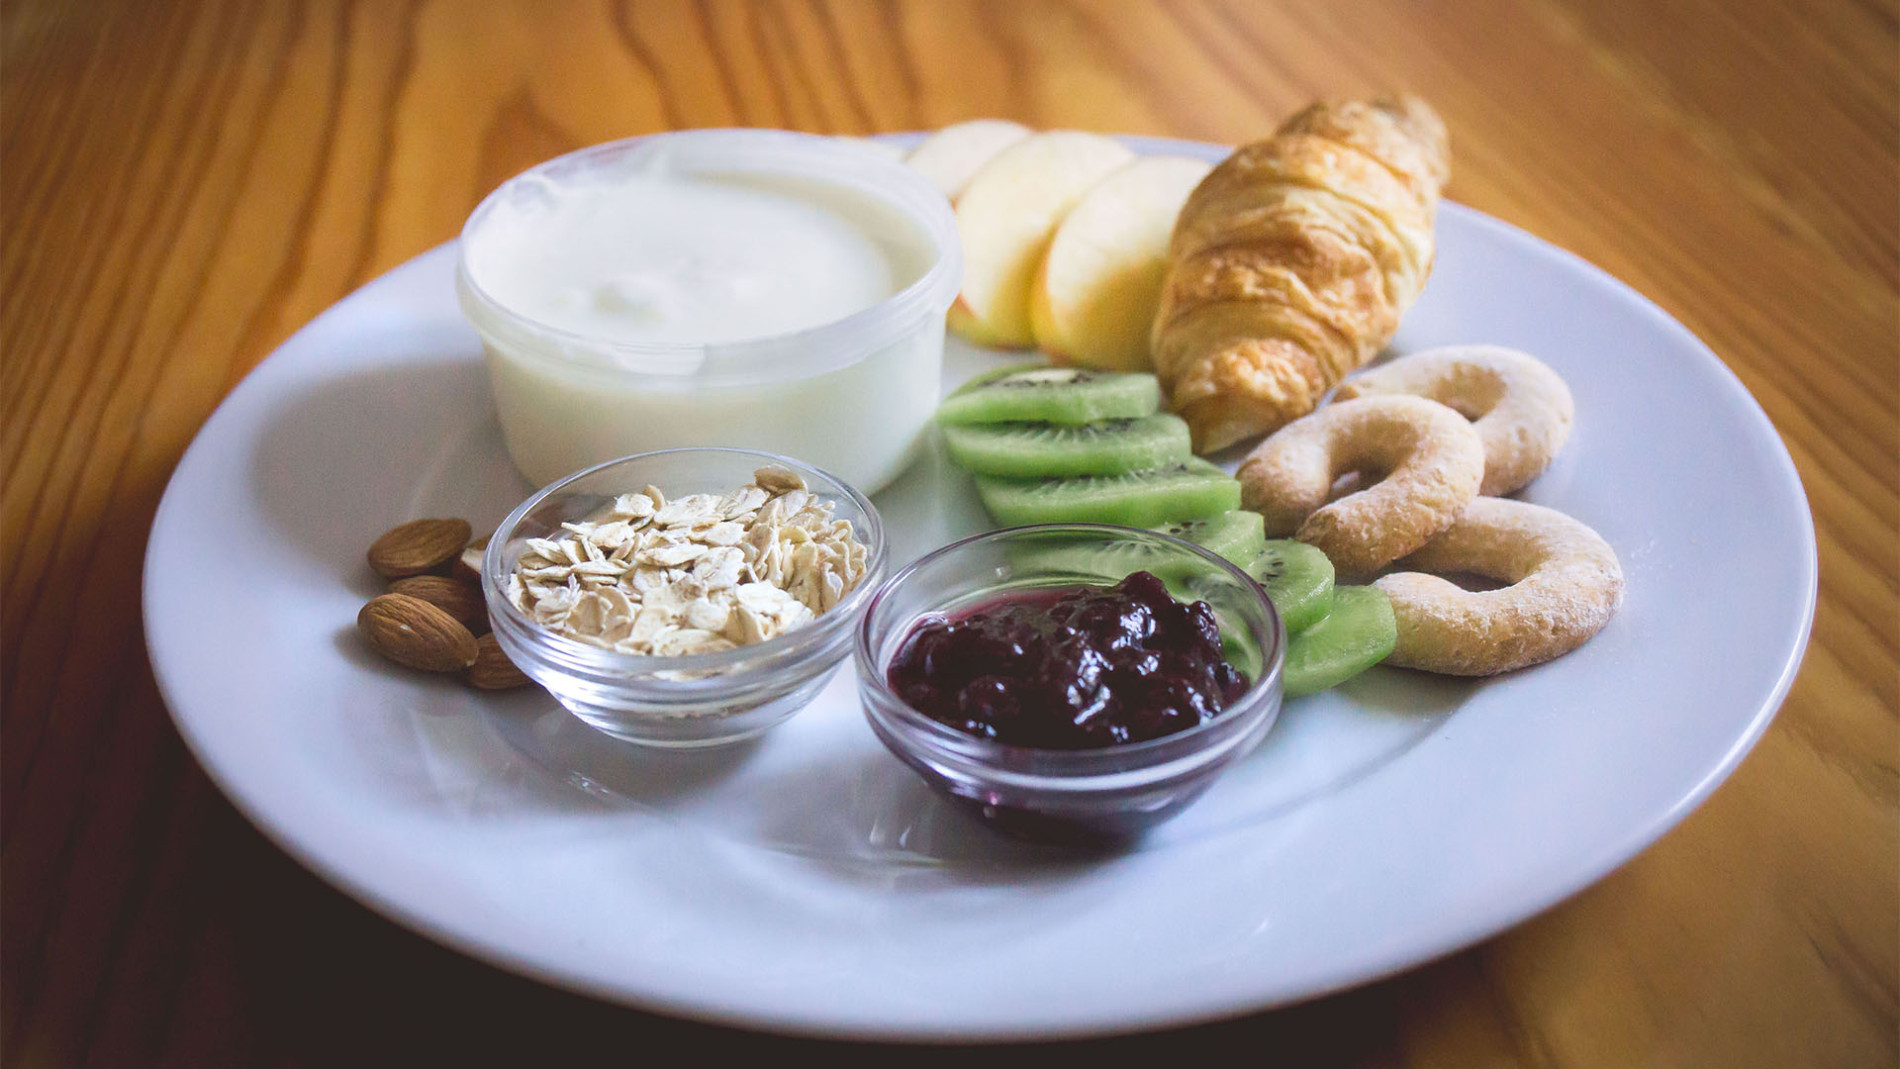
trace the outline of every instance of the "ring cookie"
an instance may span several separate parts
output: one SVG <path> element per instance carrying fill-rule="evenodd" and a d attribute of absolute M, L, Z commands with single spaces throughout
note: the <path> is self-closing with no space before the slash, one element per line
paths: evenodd
<path fill-rule="evenodd" d="M 1374 584 L 1389 597 L 1397 622 L 1397 644 L 1387 663 L 1444 674 L 1469 676 L 1492 675 L 1551 660 L 1581 646 L 1605 625 L 1621 603 L 1623 573 L 1613 549 L 1590 527 L 1555 510 L 1509 499 L 1482 497 L 1472 502 L 1451 528 L 1400 563 L 1411 570 L 1383 576 Z M 1475 592 L 1426 572 L 1474 574 L 1511 584 L 1500 589 Z"/>
<path fill-rule="evenodd" d="M 1367 573 L 1414 551 L 1451 526 L 1461 512 L 1477 495 L 1486 464 L 1483 445 L 1472 425 L 1450 407 L 1419 397 L 1392 394 L 1331 404 L 1282 428 L 1256 448 L 1239 470 L 1244 506 L 1264 514 L 1268 536 L 1292 535 L 1324 551 L 1340 571 L 1351 574 Z M 1369 487 L 1328 503 L 1337 478 L 1352 472 L 1384 477 Z"/>
<path fill-rule="evenodd" d="M 1554 370 L 1524 352 L 1497 346 L 1445 346 L 1408 355 L 1340 384 L 1335 397 L 1342 399 L 1388 395 L 1416 395 L 1447 405 L 1472 420 L 1485 449 L 1485 470 L 1480 492 L 1488 496 L 1507 494 L 1524 486 L 1545 469 L 1566 441 L 1574 419 L 1574 402 L 1567 386 Z"/>

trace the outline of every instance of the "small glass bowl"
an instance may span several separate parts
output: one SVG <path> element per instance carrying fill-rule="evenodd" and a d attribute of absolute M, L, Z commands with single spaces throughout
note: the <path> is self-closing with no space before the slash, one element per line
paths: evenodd
<path fill-rule="evenodd" d="M 858 628 L 855 657 L 866 716 L 881 742 L 930 784 L 1002 832 L 1034 840 L 1097 845 L 1123 843 L 1176 814 L 1206 790 L 1223 769 L 1258 745 L 1278 717 L 1286 636 L 1280 617 L 1260 585 L 1235 565 L 1186 541 L 1147 531 L 1091 523 L 1011 528 L 966 539 L 923 557 L 891 578 L 872 597 Z M 1162 576 L 1178 599 L 1207 601 L 1220 623 L 1230 660 L 1253 681 L 1247 692 L 1215 718 L 1197 727 L 1146 742 L 1088 750 L 1045 750 L 1008 745 L 966 734 L 914 710 L 887 685 L 887 670 L 904 640 L 921 621 L 964 613 L 1003 595 L 1047 587 L 1112 584 L 1140 569 Z"/>
<path fill-rule="evenodd" d="M 852 630 L 886 568 L 887 549 L 880 518 L 873 505 L 855 489 L 823 471 L 783 456 L 748 450 L 696 447 L 643 453 L 588 468 L 542 489 L 514 510 L 494 533 L 484 554 L 482 583 L 494 635 L 508 658 L 577 717 L 602 732 L 628 741 L 663 747 L 699 747 L 732 742 L 758 734 L 786 720 L 813 699 L 848 652 Z M 710 653 L 676 656 L 643 656 L 602 649 L 556 635 L 522 613 L 506 598 L 506 587 L 529 538 L 545 537 L 600 510 L 617 495 L 655 485 L 671 499 L 694 493 L 723 494 L 753 481 L 753 471 L 771 463 L 799 474 L 813 493 L 834 505 L 835 517 L 849 521 L 868 549 L 866 574 L 838 604 L 806 625 L 753 645 Z"/>

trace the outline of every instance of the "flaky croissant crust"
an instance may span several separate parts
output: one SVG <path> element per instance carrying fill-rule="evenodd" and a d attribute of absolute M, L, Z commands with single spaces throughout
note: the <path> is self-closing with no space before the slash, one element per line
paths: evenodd
<path fill-rule="evenodd" d="M 1276 428 L 1312 410 L 1324 392 L 1383 348 L 1430 273 L 1436 204 L 1450 167 L 1444 125 L 1422 100 L 1403 96 L 1369 102 L 1319 103 L 1290 118 L 1272 138 L 1243 147 L 1206 177 L 1180 212 L 1170 247 L 1171 266 L 1153 330 L 1154 363 L 1173 407 L 1191 425 L 1197 450 L 1207 452 Z"/>

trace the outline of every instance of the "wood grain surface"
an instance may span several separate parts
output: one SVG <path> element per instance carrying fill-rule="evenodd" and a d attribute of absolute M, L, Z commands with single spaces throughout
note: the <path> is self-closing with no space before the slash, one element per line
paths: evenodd
<path fill-rule="evenodd" d="M 1591 259 L 1657 301 L 1718 351 L 1770 413 L 1805 479 L 1819 538 L 1823 594 L 1805 667 L 1776 723 L 1731 780 L 1679 828 L 1595 888 L 1491 942 L 1401 977 L 1289 1010 L 1111 1045 L 1141 1055 L 1212 1053 L 1271 1064 L 1414 1066 L 1893 1066 L 1900 1018 L 1900 656 L 1900 499 L 1900 44 L 1894 0 L 1452 0 L 827 2 L 10 2 L 0 13 L 0 674 L 0 1058 L 19 1066 L 446 1064 L 581 1056 L 858 1054 L 652 1017 L 556 992 L 461 958 L 374 916 L 290 862 L 232 810 L 185 751 L 158 698 L 142 643 L 138 588 L 146 532 L 170 470 L 220 397 L 291 332 L 368 279 L 453 236 L 476 200 L 505 176 L 574 146 L 669 127 L 740 124 L 852 133 L 923 128 L 969 117 L 1232 142 L 1256 137 L 1311 98 L 1409 86 L 1435 102 L 1452 128 L 1457 168 L 1450 195 Z M 1746 611 L 1748 576 L 1720 596 Z"/>

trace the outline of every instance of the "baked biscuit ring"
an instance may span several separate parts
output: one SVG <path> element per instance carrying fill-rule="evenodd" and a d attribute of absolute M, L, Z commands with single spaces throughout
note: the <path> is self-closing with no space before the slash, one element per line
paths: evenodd
<path fill-rule="evenodd" d="M 1447 528 L 1476 496 L 1484 470 L 1484 450 L 1477 433 L 1462 415 L 1437 402 L 1404 394 L 1333 403 L 1280 429 L 1257 447 L 1238 471 L 1245 507 L 1263 513 L 1269 537 L 1292 535 L 1324 551 L 1338 570 L 1350 574 L 1368 573 L 1416 549 Z M 1349 473 L 1384 477 L 1374 484 L 1328 504 L 1336 480 Z"/>
<path fill-rule="evenodd" d="M 1624 580 L 1614 550 L 1591 528 L 1555 510 L 1510 499 L 1480 497 L 1469 505 L 1453 527 L 1400 563 L 1419 570 L 1388 574 L 1374 583 L 1389 597 L 1397 622 L 1397 644 L 1387 663 L 1444 674 L 1472 676 L 1496 674 L 1554 659 L 1582 645 L 1605 625 L 1620 604 Z M 1474 574 L 1511 584 L 1500 589 L 1474 592 L 1422 571 Z"/>
<path fill-rule="evenodd" d="M 1486 467 L 1480 493 L 1493 497 L 1519 489 L 1544 470 L 1565 442 L 1573 423 L 1574 407 L 1571 393 L 1557 372 L 1524 352 L 1497 346 L 1445 346 L 1408 355 L 1340 384 L 1336 399 L 1404 393 L 1428 398 L 1449 406 L 1473 421 L 1485 448 Z"/>

